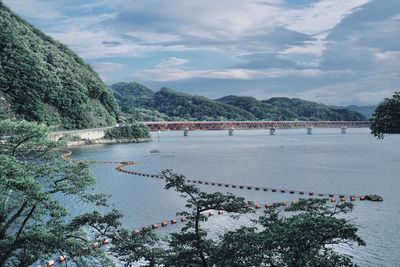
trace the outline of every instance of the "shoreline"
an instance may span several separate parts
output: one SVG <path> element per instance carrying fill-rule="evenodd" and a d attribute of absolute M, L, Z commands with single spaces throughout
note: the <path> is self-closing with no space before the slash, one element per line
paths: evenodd
<path fill-rule="evenodd" d="M 140 143 L 151 142 L 152 138 L 150 137 L 148 138 L 143 138 L 123 139 L 96 139 L 92 140 L 88 139 L 83 140 L 71 141 L 67 142 L 66 147 L 71 147 L 88 145 L 103 144 L 112 144 L 131 143 Z"/>

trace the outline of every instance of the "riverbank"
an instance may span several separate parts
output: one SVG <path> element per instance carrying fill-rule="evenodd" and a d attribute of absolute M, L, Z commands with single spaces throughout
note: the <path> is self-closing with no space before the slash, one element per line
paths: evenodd
<path fill-rule="evenodd" d="M 93 139 L 95 140 L 86 139 L 71 141 L 66 144 L 67 147 L 81 146 L 85 145 L 102 144 L 110 144 L 129 143 L 141 143 L 148 142 L 152 141 L 152 138 L 148 137 L 150 138 L 142 138 L 122 139 Z"/>

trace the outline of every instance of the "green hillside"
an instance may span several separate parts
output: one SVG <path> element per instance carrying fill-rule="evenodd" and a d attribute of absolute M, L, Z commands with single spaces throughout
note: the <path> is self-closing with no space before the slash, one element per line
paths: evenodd
<path fill-rule="evenodd" d="M 372 116 L 372 115 L 377 107 L 377 105 L 368 106 L 364 106 L 350 105 L 351 106 L 346 106 L 346 109 L 352 110 L 362 114 L 367 118 L 371 118 Z"/>
<path fill-rule="evenodd" d="M 276 98 L 260 101 L 252 97 L 245 96 L 241 97 L 231 95 L 215 100 L 200 96 L 195 96 L 185 93 L 180 92 L 167 88 L 163 88 L 159 91 L 155 92 L 144 86 L 137 83 L 119 83 L 111 86 L 114 95 L 127 117 L 135 119 L 141 119 L 147 121 L 154 120 L 337 120 L 366 120 L 365 116 L 357 112 L 351 111 L 345 108 L 335 107 L 329 107 L 325 105 L 300 99 Z"/>
<path fill-rule="evenodd" d="M 295 114 L 296 114 L 296 119 L 303 120 L 321 120 L 344 121 L 362 121 L 367 120 L 365 116 L 357 112 L 349 110 L 345 108 L 338 108 L 330 107 L 326 105 L 314 102 L 304 100 L 296 98 L 277 97 L 266 100 L 261 100 L 262 103 L 271 105 L 275 107 L 283 108 L 288 110 Z"/>
<path fill-rule="evenodd" d="M 64 45 L 54 40 L 23 20 L 0 2 L 0 96 L 12 107 L 12 112 L 17 118 L 41 122 L 51 125 L 58 125 L 63 128 L 70 129 L 95 127 L 113 124 L 116 120 L 119 112 L 117 104 L 106 86 L 90 66 Z"/>
<path fill-rule="evenodd" d="M 249 112 L 254 115 L 257 119 L 262 120 L 292 120 L 297 118 L 296 114 L 295 114 L 289 110 L 291 109 L 276 107 L 270 104 L 264 103 L 258 100 L 253 97 L 243 96 L 240 97 L 238 96 L 232 95 L 216 99 L 216 101 L 225 103 L 245 110 Z"/>
<path fill-rule="evenodd" d="M 136 119 L 151 120 L 255 120 L 256 118 L 250 113 L 242 109 L 223 103 L 217 102 L 202 96 L 194 96 L 176 91 L 169 88 L 163 88 L 156 92 L 154 92 L 140 84 L 134 83 L 119 83 L 111 86 L 111 89 L 121 108 L 128 116 L 132 116 Z"/>

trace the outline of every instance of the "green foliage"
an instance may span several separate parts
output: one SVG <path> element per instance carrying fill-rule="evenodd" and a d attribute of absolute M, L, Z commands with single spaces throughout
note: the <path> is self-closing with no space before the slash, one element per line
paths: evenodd
<path fill-rule="evenodd" d="M 174 120 L 202 120 L 206 121 L 215 120 L 248 120 L 252 121 L 257 120 L 321 120 L 348 121 L 353 120 L 358 121 L 367 119 L 362 114 L 345 108 L 335 107 L 329 107 L 325 105 L 299 99 L 279 98 L 272 98 L 268 100 L 260 101 L 252 97 L 227 96 L 216 100 L 212 100 L 201 96 L 193 96 L 189 94 L 178 92 L 168 88 L 163 88 L 157 92 L 155 92 L 137 83 L 120 83 L 110 86 L 113 92 L 115 97 L 128 118 L 147 121 Z"/>
<path fill-rule="evenodd" d="M 107 129 L 105 133 L 105 139 L 132 139 L 143 138 L 147 138 L 150 136 L 148 128 L 142 123 L 135 123 L 129 125 L 111 128 L 112 129 Z"/>
<path fill-rule="evenodd" d="M 94 241 L 113 237 L 120 225 L 119 220 L 121 216 L 116 210 L 103 215 L 98 212 L 71 214 L 65 205 L 65 198 L 72 199 L 77 203 L 93 206 L 99 205 L 104 207 L 106 200 L 102 194 L 91 194 L 89 190 L 96 180 L 89 173 L 88 164 L 84 163 L 74 164 L 67 161 L 61 160 L 59 148 L 62 144 L 48 140 L 49 129 L 45 126 L 30 122 L 3 120 L 0 125 L 0 266 L 29 266 L 36 262 L 63 255 L 80 266 L 87 266 L 86 260 L 96 261 L 105 266 L 112 264 L 104 249 L 91 247 Z"/>
<path fill-rule="evenodd" d="M 353 207 L 351 203 L 340 203 L 336 205 L 329 206 L 326 199 L 303 199 L 290 207 L 283 209 L 281 205 L 273 206 L 265 211 L 265 215 L 256 220 L 258 227 L 243 227 L 237 230 L 226 232 L 216 248 L 214 262 L 215 266 L 286 266 L 290 267 L 303 266 L 354 266 L 351 257 L 336 250 L 335 245 L 349 245 L 354 243 L 360 246 L 365 246 L 365 242 L 357 235 L 357 227 L 339 215 L 350 212 Z M 291 217 L 287 214 L 280 215 L 283 210 L 287 213 L 295 213 Z"/>
<path fill-rule="evenodd" d="M 400 133 L 400 92 L 396 92 L 391 98 L 386 98 L 382 103 L 378 105 L 370 121 L 371 125 L 371 133 L 379 139 L 383 139 L 385 134 L 396 134 Z"/>
<path fill-rule="evenodd" d="M 64 45 L 44 34 L 17 16 L 0 2 L 0 93 L 11 105 L 14 113 L 20 118 L 32 121 L 42 122 L 51 125 L 60 125 L 65 129 L 88 128 L 114 124 L 119 111 L 116 103 L 106 86 L 90 66 Z"/>
<path fill-rule="evenodd" d="M 224 103 L 220 103 L 201 96 L 194 96 L 172 90 L 168 88 L 163 88 L 155 94 L 153 106 L 160 112 L 172 117 L 174 116 L 189 120 L 240 120 L 238 121 L 247 120 L 255 120 L 256 118 L 248 112 Z"/>

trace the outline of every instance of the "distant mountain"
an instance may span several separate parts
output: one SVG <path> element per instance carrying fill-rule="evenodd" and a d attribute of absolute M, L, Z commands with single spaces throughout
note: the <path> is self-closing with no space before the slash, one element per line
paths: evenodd
<path fill-rule="evenodd" d="M 347 109 L 358 112 L 364 115 L 365 117 L 370 118 L 371 118 L 377 106 L 378 105 L 367 106 L 363 106 L 351 105 L 346 107 Z"/>
<path fill-rule="evenodd" d="M 169 88 L 163 88 L 156 92 L 136 83 L 120 83 L 109 86 L 110 87 L 122 110 L 129 115 L 133 115 L 136 119 L 141 117 L 144 120 L 255 120 L 256 118 L 250 113 L 242 109 L 223 103 L 217 102 L 202 96 L 193 96 L 189 94 L 179 92 Z"/>
<path fill-rule="evenodd" d="M 279 98 L 272 98 L 268 100 L 260 101 L 252 97 L 240 96 L 235 96 L 231 95 L 214 100 L 201 96 L 195 96 L 185 93 L 179 92 L 169 88 L 163 88 L 159 91 L 155 92 L 144 86 L 136 83 L 119 83 L 111 86 L 114 95 L 127 117 L 133 117 L 134 119 L 153 120 L 337 120 L 366 120 L 365 116 L 357 112 L 351 111 L 345 108 L 331 107 L 313 102 L 299 99 Z"/>
<path fill-rule="evenodd" d="M 232 95 L 216 99 L 216 101 L 228 104 L 242 109 L 247 111 L 255 116 L 259 120 L 294 120 L 297 116 L 287 108 L 276 107 L 270 104 L 261 102 L 253 97 L 243 96 L 237 96 Z"/>
<path fill-rule="evenodd" d="M 12 108 L 0 108 L 0 117 L 14 116 L 26 120 L 42 122 L 51 125 L 58 125 L 63 128 L 69 129 L 86 128 L 109 125 L 116 122 L 119 112 L 116 102 L 105 85 L 94 70 L 67 47 L 51 38 L 32 26 L 10 10 L 0 2 L 0 98 Z"/>
<path fill-rule="evenodd" d="M 296 119 L 301 120 L 321 120 L 344 121 L 360 121 L 367 120 L 365 116 L 357 112 L 349 110 L 345 108 L 338 108 L 330 107 L 326 105 L 314 102 L 304 100 L 296 98 L 277 97 L 266 100 L 262 100 L 261 102 L 283 109 L 286 109 L 296 115 Z"/>

